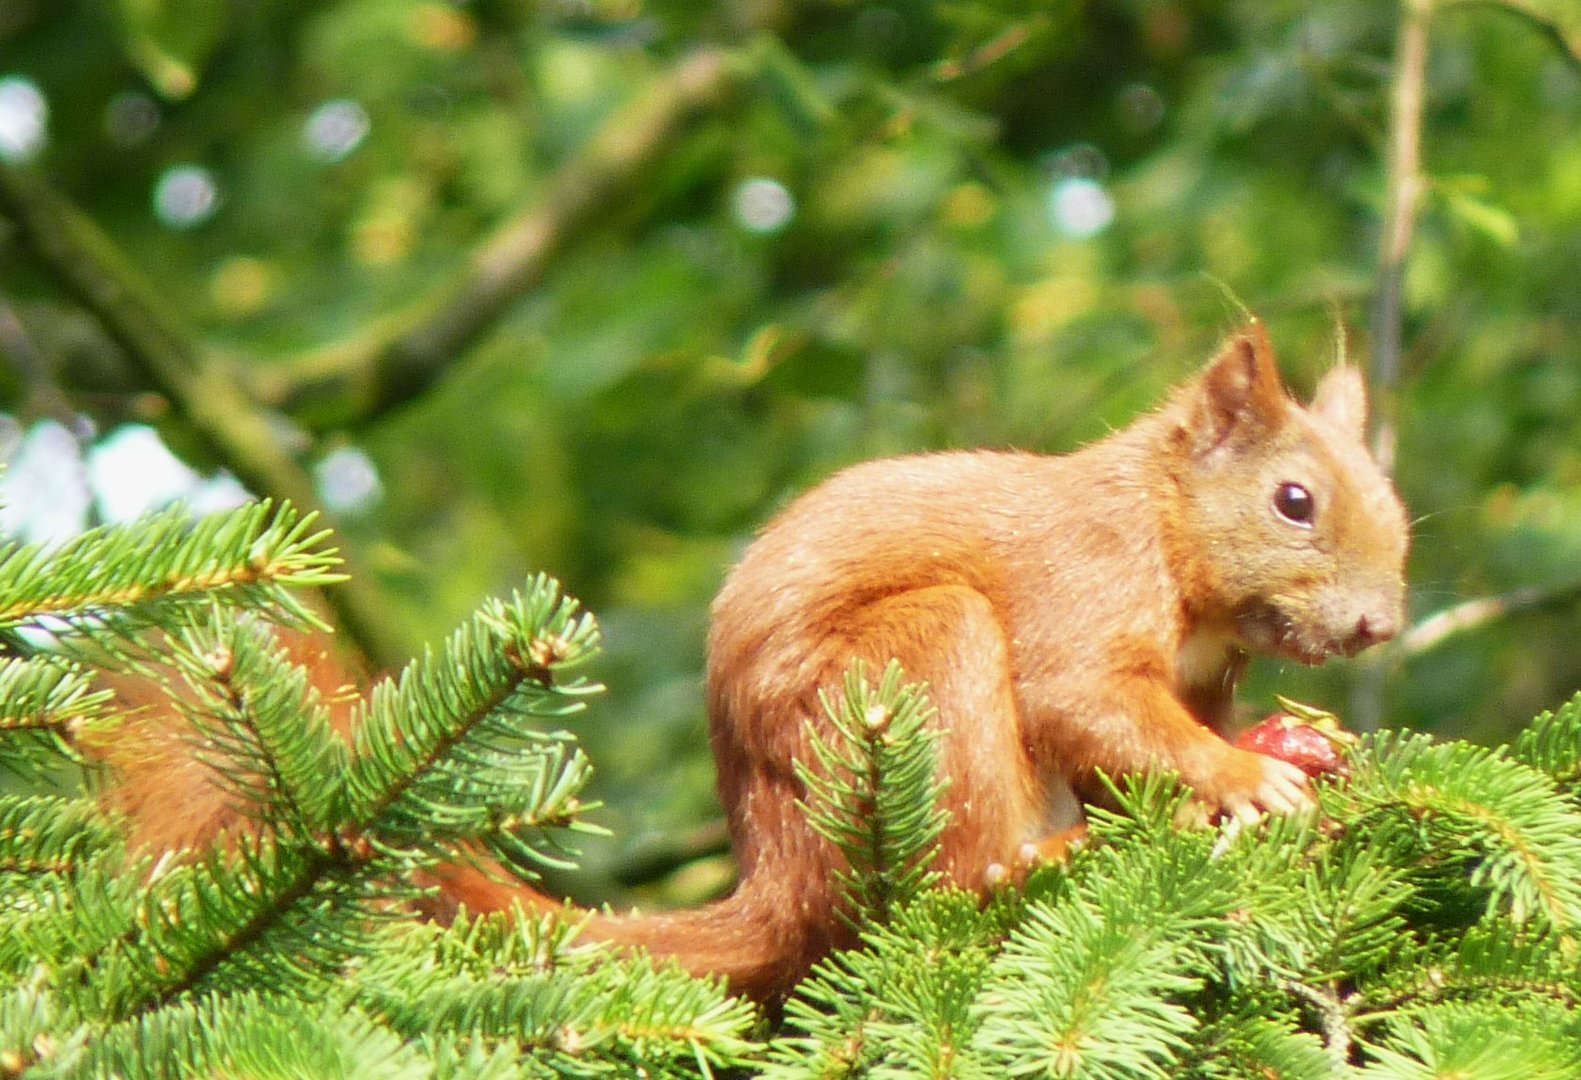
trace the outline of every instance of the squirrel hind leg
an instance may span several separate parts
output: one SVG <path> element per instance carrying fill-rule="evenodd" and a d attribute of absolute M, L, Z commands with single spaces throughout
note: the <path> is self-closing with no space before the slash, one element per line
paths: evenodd
<path fill-rule="evenodd" d="M 1012 684 L 1009 646 L 993 607 L 981 593 L 964 586 L 937 586 L 894 595 L 869 606 L 857 635 L 861 653 L 875 665 L 898 659 L 909 681 L 925 681 L 938 714 L 940 774 L 950 780 L 941 797 L 950 817 L 941 840 L 937 868 L 959 887 L 981 892 L 995 884 L 989 868 L 1014 864 L 1023 846 L 1046 838 L 1044 799 L 1025 745 Z"/>

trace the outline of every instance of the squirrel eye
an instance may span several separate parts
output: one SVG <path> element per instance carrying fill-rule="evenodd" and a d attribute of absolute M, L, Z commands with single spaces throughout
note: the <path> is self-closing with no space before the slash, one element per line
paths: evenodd
<path fill-rule="evenodd" d="M 1300 484 L 1288 482 L 1280 484 L 1274 495 L 1274 507 L 1280 516 L 1293 523 L 1303 525 L 1310 525 L 1315 515 L 1315 501 L 1309 490 Z"/>

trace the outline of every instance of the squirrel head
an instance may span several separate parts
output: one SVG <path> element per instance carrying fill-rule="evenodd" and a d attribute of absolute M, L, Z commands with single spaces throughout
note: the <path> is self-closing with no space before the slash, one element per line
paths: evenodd
<path fill-rule="evenodd" d="M 1349 655 L 1397 635 L 1404 621 L 1404 565 L 1408 544 L 1408 521 L 1395 490 L 1365 444 L 1366 392 L 1359 371 L 1343 363 L 1327 373 L 1306 407 L 1292 400 L 1282 384 L 1264 327 L 1256 320 L 1232 336 L 1199 376 L 1178 390 L 1168 409 L 1169 466 L 1178 500 L 1172 519 L 1179 528 L 1174 545 L 1187 574 L 1182 584 L 1189 614 L 1202 625 L 1217 627 L 1243 649 L 1317 665 L 1335 654 Z"/>

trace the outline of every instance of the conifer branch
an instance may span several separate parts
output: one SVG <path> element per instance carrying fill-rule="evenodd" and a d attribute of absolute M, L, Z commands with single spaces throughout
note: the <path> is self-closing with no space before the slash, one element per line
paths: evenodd
<path fill-rule="evenodd" d="M 228 987 L 284 961 L 301 970 L 326 972 L 366 948 L 367 934 L 391 888 L 378 885 L 478 841 L 528 867 L 556 860 L 536 833 L 547 824 L 576 828 L 586 761 L 565 737 L 541 734 L 533 723 L 577 711 L 595 686 L 579 680 L 558 684 L 558 674 L 588 658 L 597 642 L 596 626 L 545 577 L 510 602 L 492 602 L 452 637 L 443 653 L 412 664 L 399 679 L 378 685 L 358 726 L 358 747 L 343 778 L 325 721 L 312 713 L 303 676 L 269 648 L 262 628 L 223 620 L 180 636 L 175 665 L 197 698 L 187 708 L 213 743 L 212 764 L 238 793 L 264 800 L 254 811 L 277 828 L 275 837 L 246 838 L 157 880 L 135 922 L 148 937 L 123 942 L 132 962 L 143 968 L 143 993 L 128 1000 L 119 1016 L 145 1012 L 197 991 Z M 261 687 L 248 703 L 234 689 L 242 679 Z M 306 705 L 309 723 L 299 732 L 290 727 Z"/>
<path fill-rule="evenodd" d="M 1504 913 L 1517 925 L 1533 920 L 1572 935 L 1581 925 L 1581 811 L 1557 792 L 1545 775 L 1499 752 L 1463 744 L 1434 744 L 1425 737 L 1383 733 L 1373 738 L 1366 764 L 1330 804 L 1349 820 L 1365 820 L 1374 845 L 1384 840 L 1421 847 L 1420 857 L 1450 868 L 1465 866 L 1465 884 L 1485 893 L 1487 916 Z"/>
<path fill-rule="evenodd" d="M 1515 760 L 1547 774 L 1561 789 L 1569 792 L 1574 797 L 1580 794 L 1574 789 L 1581 780 L 1581 694 L 1577 694 L 1556 711 L 1544 711 L 1524 728 L 1512 746 L 1511 754 Z"/>
<path fill-rule="evenodd" d="M 77 665 L 54 658 L 25 659 L 0 657 L 0 731 L 49 731 L 67 740 L 84 726 L 100 719 L 111 696 L 110 691 L 94 688 L 87 672 Z"/>
<path fill-rule="evenodd" d="M 1022 927 L 1012 935 L 995 964 L 992 990 L 978 1001 L 984 1013 L 975 1044 L 997 1057 L 1015 1056 L 1031 1069 L 1062 1075 L 1163 1076 L 1200 1024 L 1180 999 L 1199 990 L 1214 967 L 1214 940 L 1236 903 L 1232 876 L 1212 858 L 1212 842 L 1204 836 L 1180 835 L 1163 858 L 1153 858 L 1147 849 L 1099 849 L 1088 858 L 1087 890 L 1053 904 L 1032 906 Z"/>
<path fill-rule="evenodd" d="M 56 657 L 17 658 L 0 656 L 0 736 L 10 736 L 11 756 L 0 756 L 0 769 L 27 778 L 43 777 L 64 759 L 75 760 L 78 755 L 72 741 L 87 728 L 103 723 L 110 692 L 94 688 L 85 669 Z"/>
<path fill-rule="evenodd" d="M 1292 979 L 1285 984 L 1289 990 L 1308 1004 L 1318 1015 L 1330 1066 L 1341 1070 L 1350 1061 L 1354 1039 L 1345 1005 L 1334 990 Z"/>
<path fill-rule="evenodd" d="M 186 627 L 171 641 L 170 661 L 186 692 L 172 688 L 171 698 L 192 726 L 194 751 L 249 816 L 277 830 L 305 838 L 326 835 L 339 820 L 348 756 L 346 744 L 331 730 L 327 712 L 305 669 L 292 664 L 267 625 L 249 616 L 230 616 L 215 608 L 202 625 Z"/>
<path fill-rule="evenodd" d="M 535 1055 L 553 1076 L 576 1072 L 591 1060 L 625 1064 L 650 1075 L 709 1076 L 719 1067 L 740 1062 L 753 1045 L 744 1036 L 756 1016 L 750 1005 L 727 995 L 719 981 L 691 979 L 671 967 L 656 967 L 641 957 L 621 957 L 575 945 L 575 927 L 518 913 L 513 919 L 491 916 L 403 935 L 401 950 L 356 976 L 355 998 L 405 1035 L 453 1031 L 490 1043 L 508 1040 Z"/>
<path fill-rule="evenodd" d="M 321 995 L 315 1001 L 279 994 L 246 991 L 227 995 L 210 995 L 135 1017 L 102 1030 L 82 1050 L 57 1064 L 57 1075 L 68 1077 L 203 1075 L 210 1076 L 394 1077 L 428 1075 L 420 1048 L 401 1039 L 390 1027 L 336 995 Z"/>
<path fill-rule="evenodd" d="M 1550 1005 L 1529 1001 L 1512 1004 L 1496 1001 L 1469 1003 L 1458 1002 L 1427 1007 L 1391 1018 L 1367 1048 L 1373 1064 L 1355 1074 L 1365 1080 L 1410 1076 L 1496 1076 L 1554 1080 L 1581 1075 L 1581 1028 L 1572 1014 Z"/>
<path fill-rule="evenodd" d="M 800 804 L 812 828 L 839 848 L 848 864 L 838 875 L 851 909 L 846 917 L 859 924 L 887 922 L 898 905 L 920 893 L 938 878 L 927 870 L 948 815 L 938 803 L 942 786 L 937 767 L 935 712 L 923 686 L 903 684 L 904 674 L 898 663 L 890 662 L 876 688 L 867 681 L 864 664 L 857 662 L 846 675 L 843 694 L 837 698 L 820 691 L 820 700 L 834 736 L 826 741 L 814 726 L 808 732 L 814 762 L 796 762 L 796 771 L 808 794 Z"/>
<path fill-rule="evenodd" d="M 598 626 L 542 575 L 509 601 L 492 601 L 452 635 L 440 657 L 428 654 L 374 689 L 365 711 L 358 717 L 356 746 L 349 782 L 351 820 L 373 845 L 401 859 L 480 842 L 521 870 L 563 863 L 540 830 L 549 825 L 586 828 L 577 818 L 588 808 L 575 797 L 590 772 L 586 759 L 567 736 L 543 732 L 536 724 L 576 713 L 602 687 L 579 678 L 563 682 L 559 676 L 589 659 L 597 649 Z"/>
<path fill-rule="evenodd" d="M 1555 948 L 1556 936 L 1491 922 L 1407 949 L 1406 962 L 1379 979 L 1369 981 L 1355 993 L 1351 1011 L 1354 1025 L 1376 1024 L 1378 1018 L 1439 1003 L 1529 997 L 1573 1009 L 1581 1005 L 1576 958 L 1567 954 L 1567 947 Z"/>
<path fill-rule="evenodd" d="M 97 851 L 112 845 L 115 832 L 92 800 L 68 797 L 0 795 L 0 882 L 8 875 L 62 874 L 82 865 Z M 0 891 L 9 892 L 16 882 Z"/>
<path fill-rule="evenodd" d="M 73 1011 L 63 1006 L 55 996 L 38 985 L 40 981 L 35 971 L 33 977 L 0 994 L 0 1076 L 15 1077 L 34 1075 L 35 1070 L 52 1072 L 81 1053 L 88 1035 L 87 1029 Z"/>
<path fill-rule="evenodd" d="M 1350 1063 L 1333 1055 L 1313 1033 L 1299 1030 L 1293 1018 L 1284 1015 L 1259 1013 L 1250 1002 L 1247 1010 L 1218 1018 L 1204 1025 L 1200 1041 L 1192 1054 L 1186 1056 L 1179 1069 L 1169 1074 L 1208 1078 L 1302 1078 L 1306 1080 L 1324 1080 L 1347 1075 Z"/>
<path fill-rule="evenodd" d="M 105 526 L 87 531 L 53 549 L 43 545 L 0 544 L 0 630 L 35 628 L 58 631 L 64 628 L 103 641 L 152 624 L 159 610 L 226 600 L 266 610 L 272 617 L 297 625 L 323 626 L 319 619 L 288 591 L 292 588 L 319 586 L 342 580 L 337 552 L 319 547 L 330 533 L 315 526 L 315 515 L 300 515 L 288 502 L 276 506 L 267 500 L 194 520 L 188 510 L 178 506 L 125 526 Z"/>
<path fill-rule="evenodd" d="M 29 874 L 26 891 L 18 890 L 18 902 L 7 904 L 0 922 L 0 969 L 17 981 L 36 977 L 85 1015 L 103 1015 L 110 1003 L 125 996 L 127 985 L 139 977 L 127 962 L 124 944 L 135 932 L 133 919 L 147 863 L 126 863 L 116 836 L 105 836 L 102 820 L 95 830 L 105 842 L 95 845 L 61 870 Z M 3 845 L 24 860 L 40 853 L 24 834 L 11 834 Z M 59 812 L 70 817 L 69 808 Z"/>
<path fill-rule="evenodd" d="M 956 889 L 926 891 L 897 911 L 893 923 L 863 927 L 863 948 L 833 955 L 819 965 L 786 1007 L 787 1033 L 774 1043 L 763 1075 L 770 1080 L 787 1080 L 808 1076 L 941 1076 L 972 1075 L 983 1064 L 972 1044 L 983 1014 L 976 1005 L 1014 914 L 1001 903 L 984 908 L 975 896 Z"/>
<path fill-rule="evenodd" d="M 130 963 L 143 974 L 116 1014 L 118 1020 L 150 1013 L 199 990 L 240 990 L 272 970 L 293 970 L 301 977 L 322 977 L 366 944 L 369 924 L 380 914 L 367 885 L 378 869 L 341 845 L 311 846 L 243 836 L 228 850 L 216 850 L 197 862 L 175 868 L 155 881 L 139 906 L 136 923 L 141 933 L 123 940 Z"/>

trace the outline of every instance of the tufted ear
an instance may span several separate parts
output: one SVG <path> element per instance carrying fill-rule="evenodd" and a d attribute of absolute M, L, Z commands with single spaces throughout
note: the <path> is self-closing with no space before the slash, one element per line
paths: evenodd
<path fill-rule="evenodd" d="M 1313 415 L 1359 442 L 1364 441 L 1368 410 L 1366 389 L 1360 370 L 1347 364 L 1339 364 L 1329 371 L 1319 383 L 1308 410 Z"/>
<path fill-rule="evenodd" d="M 1187 433 L 1194 451 L 1202 454 L 1239 437 L 1265 435 L 1281 426 L 1288 413 L 1289 403 L 1263 323 L 1254 320 L 1231 336 L 1187 392 L 1194 398 L 1187 413 Z"/>

